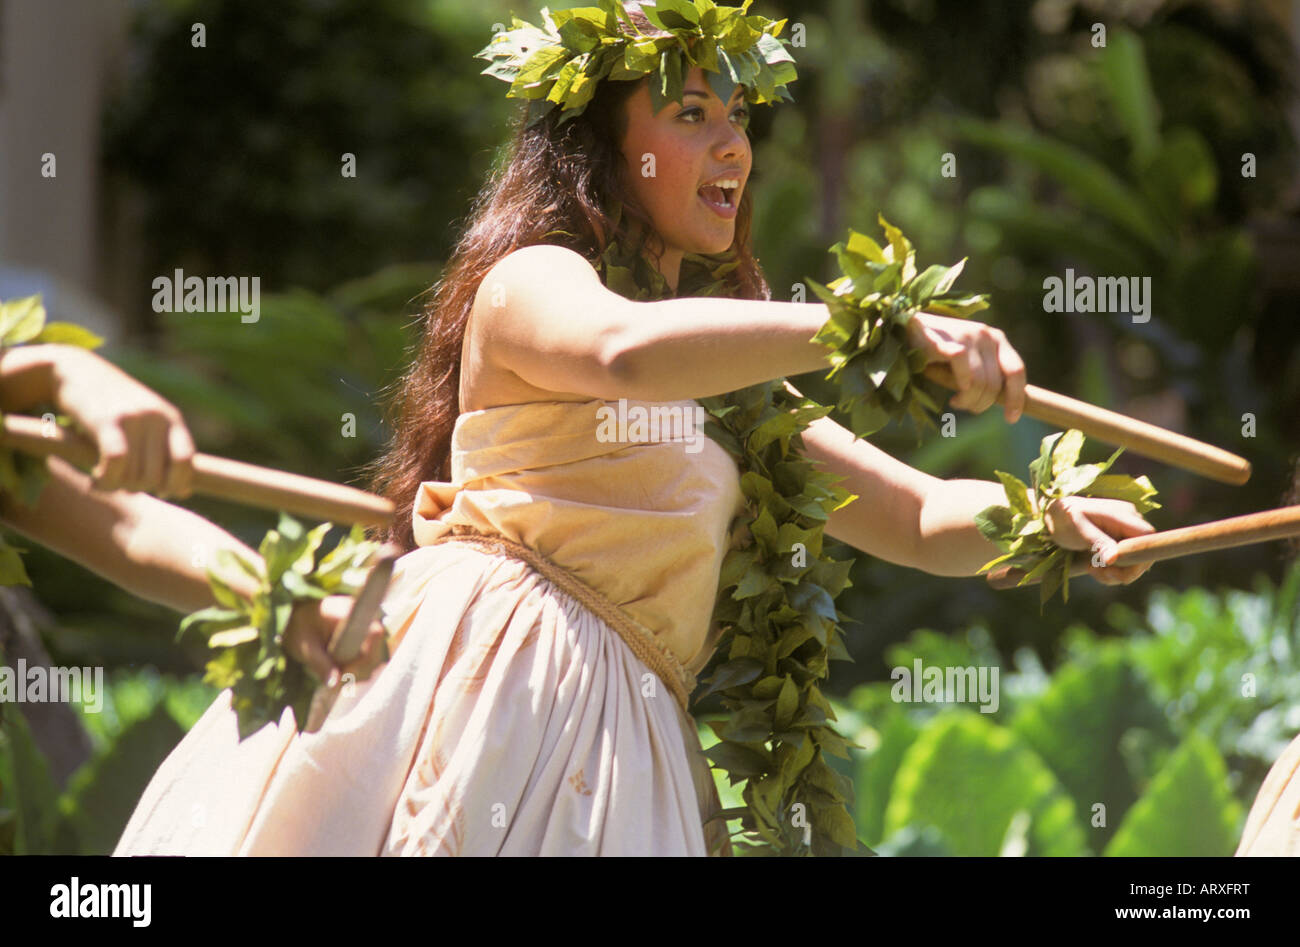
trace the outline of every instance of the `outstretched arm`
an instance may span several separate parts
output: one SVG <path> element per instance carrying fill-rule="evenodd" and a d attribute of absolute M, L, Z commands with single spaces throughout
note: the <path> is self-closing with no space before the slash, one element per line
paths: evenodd
<path fill-rule="evenodd" d="M 831 473 L 846 478 L 841 485 L 860 498 L 830 515 L 825 533 L 877 558 L 942 576 L 971 576 L 1002 552 L 976 529 L 973 517 L 986 506 L 1006 504 L 1005 494 L 999 482 L 965 479 L 943 480 L 908 466 L 826 417 L 814 421 L 803 434 L 807 457 Z M 1067 549 L 1101 549 L 1104 562 L 1114 558 L 1116 539 L 1154 531 L 1129 502 L 1072 496 L 1052 504 L 1047 513 L 1048 527 L 1056 543 Z M 1128 584 L 1149 569 L 1150 563 L 1131 567 L 1090 567 L 1091 576 L 1105 584 Z"/>
<path fill-rule="evenodd" d="M 216 551 L 227 548 L 260 565 L 260 556 L 229 533 L 197 514 L 138 490 L 160 490 L 184 497 L 191 491 L 193 444 L 179 410 L 98 355 L 70 346 L 47 344 L 9 349 L 0 360 L 0 409 L 15 412 L 51 402 L 67 413 L 94 439 L 101 458 L 90 476 L 54 456 L 45 461 L 50 477 L 32 508 L 0 490 L 0 519 L 19 533 L 76 562 L 138 596 L 186 613 L 216 604 L 206 577 L 206 564 L 216 562 Z M 351 607 L 346 596 L 332 596 L 295 605 L 286 636 L 286 650 L 324 679 L 337 670 L 324 645 Z M 383 629 L 376 621 L 360 658 L 344 668 L 362 676 Z M 253 596 L 257 585 L 240 570 L 224 570 L 229 584 L 240 595 Z"/>
<path fill-rule="evenodd" d="M 715 396 L 763 382 L 827 368 L 827 347 L 811 341 L 830 316 L 826 304 L 695 297 L 635 303 L 605 288 L 592 266 L 576 252 L 557 246 L 539 245 L 517 250 L 499 261 L 480 282 L 467 329 L 473 357 L 514 375 L 534 388 L 610 400 L 622 397 L 652 401 L 671 401 Z M 972 320 L 917 313 L 907 325 L 909 344 L 926 352 L 929 362 L 944 363 L 952 370 L 960 390 L 952 406 L 978 412 L 992 405 L 1005 385 L 1007 420 L 1016 421 L 1023 407 L 1024 366 L 1000 330 Z"/>
<path fill-rule="evenodd" d="M 0 492 L 0 520 L 23 535 L 94 572 L 138 597 L 187 613 L 215 604 L 206 576 L 205 564 L 215 562 L 216 549 L 230 549 L 256 562 L 261 558 L 231 534 L 193 512 L 141 492 L 95 490 L 91 477 L 55 456 L 45 460 L 51 477 L 31 509 L 7 494 Z M 250 578 L 232 569 L 231 584 L 241 594 L 251 595 L 257 588 Z"/>
<path fill-rule="evenodd" d="M 94 490 L 91 477 L 56 457 L 46 460 L 51 476 L 34 507 L 28 508 L 0 491 L 0 519 L 23 535 L 76 562 L 139 597 L 185 613 L 216 605 L 206 574 L 206 563 L 215 563 L 217 550 L 227 549 L 262 567 L 261 556 L 221 527 L 188 510 L 141 492 Z M 331 672 L 354 671 L 361 680 L 369 674 L 384 627 L 376 620 L 360 656 L 348 665 L 336 666 L 325 646 L 352 606 L 347 596 L 333 595 L 321 600 L 296 603 L 286 635 L 285 648 L 290 655 L 308 665 L 321 680 L 329 679 Z M 221 573 L 229 586 L 242 596 L 252 597 L 258 585 L 240 569 L 225 569 Z"/>
<path fill-rule="evenodd" d="M 605 288 L 592 266 L 576 252 L 557 246 L 539 245 L 519 249 L 497 262 L 480 283 L 467 330 L 479 358 L 537 388 L 610 400 L 621 398 L 668 401 L 714 396 L 776 378 L 812 371 L 826 365 L 826 348 L 810 341 L 829 316 L 826 305 L 697 297 L 635 303 Z"/>

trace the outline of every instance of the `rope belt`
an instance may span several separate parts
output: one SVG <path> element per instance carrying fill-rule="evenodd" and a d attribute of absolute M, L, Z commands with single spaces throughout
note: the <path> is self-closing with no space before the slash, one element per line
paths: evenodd
<path fill-rule="evenodd" d="M 499 552 L 526 563 L 549 581 L 567 593 L 617 632 L 636 657 L 655 673 L 676 698 L 683 711 L 687 713 L 689 695 L 696 686 L 695 678 L 651 631 L 633 620 L 620 608 L 571 572 L 526 546 L 501 536 L 483 533 L 469 526 L 453 525 L 452 532 L 436 538 L 430 546 L 446 542 L 459 542 L 488 552 Z"/>

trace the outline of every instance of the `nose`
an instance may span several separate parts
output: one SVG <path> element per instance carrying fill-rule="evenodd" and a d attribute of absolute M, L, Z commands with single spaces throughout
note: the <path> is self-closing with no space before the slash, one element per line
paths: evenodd
<path fill-rule="evenodd" d="M 719 161 L 735 159 L 747 154 L 749 149 L 749 142 L 745 132 L 731 122 L 727 122 L 724 130 L 715 146 L 715 153 Z"/>

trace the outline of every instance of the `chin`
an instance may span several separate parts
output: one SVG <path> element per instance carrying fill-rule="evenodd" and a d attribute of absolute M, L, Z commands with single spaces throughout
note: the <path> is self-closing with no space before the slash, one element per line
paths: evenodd
<path fill-rule="evenodd" d="M 726 252 L 731 246 L 734 241 L 734 228 L 731 233 L 711 240 L 704 240 L 697 243 L 696 248 L 692 252 L 704 255 L 712 255 Z"/>

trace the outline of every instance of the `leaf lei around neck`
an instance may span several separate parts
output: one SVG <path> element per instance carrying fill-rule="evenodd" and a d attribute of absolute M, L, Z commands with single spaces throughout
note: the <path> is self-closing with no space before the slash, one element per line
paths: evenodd
<path fill-rule="evenodd" d="M 724 556 L 712 620 L 724 628 L 701 697 L 717 692 L 732 716 L 710 725 L 721 741 L 706 751 L 715 768 L 726 773 L 732 786 L 742 783 L 745 807 L 722 811 L 716 818 L 742 820 L 732 844 L 740 854 L 841 855 L 860 851 L 852 815 L 853 783 L 828 764 L 826 753 L 848 760 L 850 744 L 829 724 L 836 716 L 819 688 L 832 660 L 852 660 L 844 646 L 835 599 L 848 585 L 852 560 L 835 560 L 823 552 L 824 528 L 830 512 L 857 498 L 836 485 L 840 481 L 805 460 L 801 434 L 811 422 L 830 413 L 830 408 L 791 394 L 779 379 L 699 401 L 711 417 L 704 430 L 738 462 L 746 510 L 730 526 L 739 543 Z M 608 288 L 638 302 L 673 298 L 666 281 L 643 255 L 614 240 L 593 264 Z M 726 295 L 737 260 L 734 254 L 684 256 L 676 297 Z"/>

